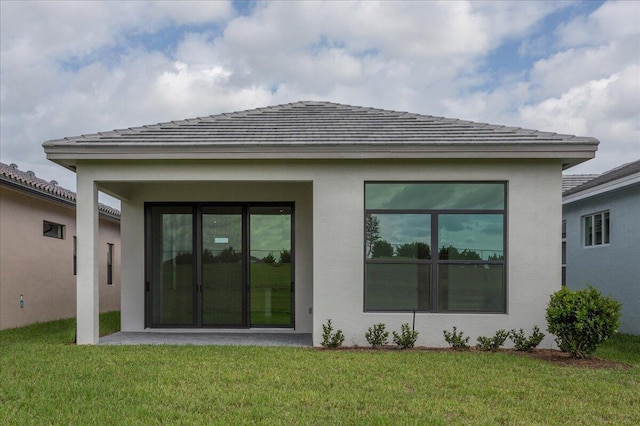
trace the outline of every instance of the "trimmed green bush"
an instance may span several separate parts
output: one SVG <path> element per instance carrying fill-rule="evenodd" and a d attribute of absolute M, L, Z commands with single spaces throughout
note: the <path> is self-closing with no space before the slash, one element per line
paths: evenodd
<path fill-rule="evenodd" d="M 373 326 L 374 327 L 369 327 L 365 335 L 367 342 L 374 348 L 378 346 L 387 345 L 389 333 L 390 332 L 386 331 L 386 327 L 384 323 L 380 323 Z"/>
<path fill-rule="evenodd" d="M 404 349 L 409 348 L 413 348 L 417 339 L 419 333 L 415 330 L 411 330 L 408 323 L 401 324 L 401 331 L 399 335 L 396 331 L 393 331 L 393 340 L 400 348 Z"/>
<path fill-rule="evenodd" d="M 326 324 L 322 324 L 323 332 L 321 345 L 326 348 L 337 348 L 343 345 L 344 340 L 344 336 L 341 330 L 333 331 L 332 320 L 328 319 Z"/>
<path fill-rule="evenodd" d="M 517 331 L 514 329 L 511 330 L 509 334 L 510 338 L 514 343 L 515 350 L 520 351 L 531 351 L 537 347 L 541 342 L 544 338 L 545 334 L 541 332 L 538 326 L 534 324 L 532 336 L 526 337 L 524 330 L 522 328 Z"/>
<path fill-rule="evenodd" d="M 585 289 L 572 291 L 564 287 L 551 296 L 546 312 L 547 327 L 548 331 L 556 336 L 555 340 L 561 350 L 569 353 L 573 356 L 579 358 L 588 358 L 596 349 L 598 345 L 615 333 L 620 324 L 619 315 L 621 304 L 613 299 L 601 295 L 599 291 L 588 285 Z"/>
<path fill-rule="evenodd" d="M 450 332 L 443 330 L 444 337 L 446 341 L 450 346 L 452 348 L 456 350 L 465 350 L 469 349 L 468 343 L 470 338 L 469 336 L 463 337 L 464 332 L 460 331 L 459 334 L 455 325 L 452 332 Z"/>
<path fill-rule="evenodd" d="M 492 337 L 481 336 L 477 338 L 478 343 L 476 346 L 478 349 L 486 351 L 495 351 L 501 347 L 504 343 L 508 337 L 510 333 L 505 330 L 501 329 L 495 332 L 497 333 Z"/>

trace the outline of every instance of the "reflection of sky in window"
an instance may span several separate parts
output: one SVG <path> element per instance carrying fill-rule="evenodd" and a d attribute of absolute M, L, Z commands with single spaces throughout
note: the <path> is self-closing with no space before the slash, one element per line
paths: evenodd
<path fill-rule="evenodd" d="M 162 230 L 163 234 L 162 238 L 163 246 L 163 261 L 169 260 L 177 254 L 181 252 L 192 252 L 192 214 L 164 214 L 162 217 Z"/>
<path fill-rule="evenodd" d="M 366 188 L 366 208 L 371 209 L 504 209 L 504 185 L 499 183 L 373 183 L 367 183 Z"/>
<path fill-rule="evenodd" d="M 251 256 L 261 259 L 271 253 L 278 261 L 280 252 L 284 249 L 291 250 L 291 217 L 289 214 L 275 215 L 259 215 L 251 214 L 250 229 L 251 236 L 250 240 L 251 248 Z"/>
<path fill-rule="evenodd" d="M 438 248 L 452 246 L 461 251 L 465 249 L 476 251 L 484 259 L 493 254 L 503 255 L 503 215 L 499 214 L 440 214 L 438 220 L 438 235 L 439 239 L 438 244 Z"/>
<path fill-rule="evenodd" d="M 380 218 L 380 239 L 388 242 L 395 247 L 402 244 L 416 242 L 422 242 L 430 245 L 430 215 L 420 214 L 378 214 L 373 216 Z"/>
<path fill-rule="evenodd" d="M 242 216 L 237 214 L 229 215 L 217 215 L 203 214 L 203 249 L 207 249 L 211 251 L 214 256 L 218 254 L 225 249 L 231 247 L 238 253 L 242 253 Z"/>

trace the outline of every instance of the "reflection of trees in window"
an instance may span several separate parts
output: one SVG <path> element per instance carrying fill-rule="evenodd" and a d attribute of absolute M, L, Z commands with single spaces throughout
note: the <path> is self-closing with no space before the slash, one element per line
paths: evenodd
<path fill-rule="evenodd" d="M 379 257 L 381 256 L 373 256 L 372 252 L 374 248 L 375 243 L 380 239 L 380 222 L 379 218 L 368 213 L 366 216 L 365 224 L 366 246 L 366 257 Z"/>
<path fill-rule="evenodd" d="M 291 254 L 290 250 L 284 249 L 280 252 L 280 256 L 279 263 L 291 263 Z"/>
<path fill-rule="evenodd" d="M 464 249 L 461 251 L 451 245 L 441 247 L 439 251 L 439 260 L 483 260 L 483 254 L 489 251 L 493 252 L 489 255 L 488 255 L 486 260 L 491 261 L 499 261 L 504 260 L 504 255 L 491 250 L 485 250 Z"/>
<path fill-rule="evenodd" d="M 206 264 L 217 263 L 236 263 L 242 261 L 242 254 L 238 252 L 232 247 L 228 247 L 215 254 L 209 249 L 203 250 L 202 257 L 202 263 Z M 165 261 L 166 264 L 172 264 L 175 258 L 175 264 L 193 264 L 193 254 L 189 251 L 182 251 L 177 253 L 174 258 Z"/>
<path fill-rule="evenodd" d="M 394 254 L 394 250 L 392 246 L 388 241 L 384 240 L 376 240 L 373 244 L 371 251 L 371 258 L 375 258 L 392 257 Z"/>
<path fill-rule="evenodd" d="M 411 258 L 426 259 L 430 259 L 431 255 L 430 252 L 430 248 L 428 244 L 421 242 L 413 242 L 400 245 L 396 248 L 396 256 L 401 257 Z"/>
<path fill-rule="evenodd" d="M 468 249 L 464 249 L 460 251 L 456 248 L 450 245 L 449 247 L 442 246 L 439 252 L 439 259 L 444 260 L 482 260 L 482 258 L 476 251 Z"/>

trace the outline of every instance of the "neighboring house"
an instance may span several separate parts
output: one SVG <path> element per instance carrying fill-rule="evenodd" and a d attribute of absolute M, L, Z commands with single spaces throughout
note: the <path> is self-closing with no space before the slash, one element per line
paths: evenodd
<path fill-rule="evenodd" d="M 122 200 L 122 331 L 215 329 L 312 333 L 314 346 L 321 344 L 322 324 L 329 319 L 346 334 L 347 343 L 365 344 L 364 333 L 372 324 L 383 323 L 393 330 L 414 317 L 420 345 L 445 346 L 442 331 L 456 326 L 474 339 L 501 329 L 543 327 L 549 295 L 560 288 L 560 246 L 552 236 L 561 232 L 561 171 L 593 157 L 599 142 L 595 139 L 400 112 L 322 102 L 296 103 L 49 141 L 43 144 L 48 158 L 78 174 L 78 343 L 98 343 L 96 259 L 100 258 L 96 231 L 96 196 L 98 189 Z"/>
<path fill-rule="evenodd" d="M 76 253 L 74 245 L 76 238 L 76 197 L 74 193 L 61 187 L 54 181 L 49 182 L 36 177 L 32 171 L 20 171 L 15 164 L 7 165 L 0 162 L 0 329 L 12 328 L 38 322 L 74 317 L 76 313 Z M 119 211 L 101 204 L 96 211 L 99 215 L 100 236 L 96 239 L 97 259 L 96 283 L 100 293 L 100 311 L 120 310 L 120 254 Z"/>
<path fill-rule="evenodd" d="M 640 159 L 609 171 L 563 193 L 563 237 L 566 250 L 562 257 L 566 260 L 566 286 L 572 289 L 584 288 L 588 283 L 606 295 L 612 297 L 622 303 L 620 332 L 640 335 Z"/>

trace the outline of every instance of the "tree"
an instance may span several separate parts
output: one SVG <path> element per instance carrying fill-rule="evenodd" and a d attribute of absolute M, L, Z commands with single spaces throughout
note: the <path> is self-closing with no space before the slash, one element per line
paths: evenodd
<path fill-rule="evenodd" d="M 371 257 L 373 258 L 392 257 L 394 253 L 394 250 L 392 246 L 388 241 L 384 240 L 377 240 L 373 245 L 371 252 Z"/>
<path fill-rule="evenodd" d="M 275 258 L 272 253 L 270 253 L 262 259 L 264 263 L 270 264 L 274 264 L 275 262 Z"/>
<path fill-rule="evenodd" d="M 280 252 L 279 264 L 280 263 L 282 264 L 287 263 L 291 263 L 291 254 L 290 250 L 284 249 Z"/>
<path fill-rule="evenodd" d="M 241 253 L 237 253 L 233 247 L 227 247 L 220 252 L 215 258 L 215 263 L 236 263 L 241 261 L 242 259 Z"/>
<path fill-rule="evenodd" d="M 367 258 L 372 257 L 372 253 L 374 245 L 380 238 L 380 233 L 379 229 L 380 225 L 380 221 L 378 217 L 371 215 L 373 214 L 367 213 L 365 222 L 366 248 L 366 252 Z"/>
<path fill-rule="evenodd" d="M 428 244 L 421 242 L 413 242 L 400 245 L 396 249 L 396 255 L 399 257 L 411 258 L 426 259 L 430 259 L 430 248 Z"/>

